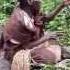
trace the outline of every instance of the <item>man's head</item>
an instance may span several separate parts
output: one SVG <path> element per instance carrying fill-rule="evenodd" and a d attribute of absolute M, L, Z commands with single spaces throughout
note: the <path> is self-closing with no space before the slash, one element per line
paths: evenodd
<path fill-rule="evenodd" d="M 26 5 L 30 6 L 32 9 L 37 11 L 41 9 L 40 8 L 41 0 L 18 0 L 18 1 L 22 7 L 26 7 Z"/>
<path fill-rule="evenodd" d="M 32 8 L 36 11 L 39 11 L 41 6 L 41 0 L 33 0 L 32 4 Z"/>

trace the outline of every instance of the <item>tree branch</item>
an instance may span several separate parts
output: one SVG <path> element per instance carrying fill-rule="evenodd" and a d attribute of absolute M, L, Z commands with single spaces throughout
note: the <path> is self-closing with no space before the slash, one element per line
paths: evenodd
<path fill-rule="evenodd" d="M 62 2 L 62 3 L 58 5 L 54 11 L 53 11 L 48 15 L 49 14 L 44 15 L 43 21 L 44 20 L 46 22 L 52 21 L 59 12 L 65 7 L 64 2 Z"/>

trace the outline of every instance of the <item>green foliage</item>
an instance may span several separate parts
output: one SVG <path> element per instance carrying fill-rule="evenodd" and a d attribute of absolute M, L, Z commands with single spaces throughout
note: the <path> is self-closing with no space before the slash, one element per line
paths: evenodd
<path fill-rule="evenodd" d="M 0 24 L 3 24 L 7 18 L 11 13 L 15 5 L 15 4 L 16 3 L 11 0 L 0 0 Z"/>
<path fill-rule="evenodd" d="M 63 36 L 61 37 L 60 38 L 60 44 L 64 45 L 62 44 L 66 45 L 70 45 L 70 15 L 69 11 L 70 13 L 70 8 L 68 7 L 65 8 L 57 15 L 55 19 L 46 25 L 45 23 L 45 28 L 46 30 L 55 31 L 59 31 L 64 32 Z M 0 0 L 0 24 L 4 24 L 4 23 L 7 19 L 11 13 L 15 5 L 15 0 Z M 53 11 L 56 7 L 57 5 L 61 3 L 62 0 L 43 0 L 42 3 L 41 7 L 43 11 L 49 14 L 49 12 Z"/>
<path fill-rule="evenodd" d="M 49 23 L 47 24 L 49 25 L 45 25 L 45 29 L 47 30 L 54 31 L 63 32 L 63 35 L 64 36 L 60 37 L 60 44 L 65 45 L 70 45 L 70 12 L 69 14 L 70 10 L 70 7 L 68 6 L 66 7 L 56 16 L 54 20 Z M 42 2 L 42 8 L 45 13 L 47 10 L 48 15 L 49 13 L 49 12 L 53 11 L 62 1 L 63 0 L 42 0 L 45 2 Z"/>

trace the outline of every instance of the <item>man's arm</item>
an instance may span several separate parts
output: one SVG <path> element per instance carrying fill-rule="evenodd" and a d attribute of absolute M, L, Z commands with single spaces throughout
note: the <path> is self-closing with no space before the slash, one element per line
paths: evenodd
<path fill-rule="evenodd" d="M 34 23 L 34 19 L 30 18 L 29 15 L 28 16 L 26 12 L 23 11 L 25 10 L 20 10 L 22 9 L 18 8 L 18 12 L 16 14 L 17 19 L 22 26 L 23 26 L 30 31 L 35 32 L 36 32 L 36 29 Z"/>
<path fill-rule="evenodd" d="M 36 29 L 34 23 L 34 19 L 30 18 L 29 15 L 25 14 L 22 16 L 21 15 L 21 20 L 22 18 L 21 23 L 30 31 L 36 32 Z M 24 17 L 23 18 L 23 16 L 24 16 Z"/>
<path fill-rule="evenodd" d="M 36 41 L 32 42 L 27 45 L 25 45 L 27 49 L 31 49 L 38 46 L 39 45 L 47 41 L 48 39 L 49 38 L 45 35 Z"/>
<path fill-rule="evenodd" d="M 56 33 L 46 32 L 41 38 L 28 44 L 26 45 L 25 45 L 27 49 L 31 49 L 35 47 L 39 47 L 37 46 L 39 45 L 46 42 L 52 35 L 55 36 L 56 35 L 57 37 L 57 33 L 55 32 Z"/>

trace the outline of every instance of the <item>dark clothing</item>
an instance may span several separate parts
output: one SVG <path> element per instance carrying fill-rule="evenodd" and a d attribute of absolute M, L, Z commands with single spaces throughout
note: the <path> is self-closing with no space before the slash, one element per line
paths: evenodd
<path fill-rule="evenodd" d="M 4 35 L 5 41 L 12 39 L 14 39 L 18 41 L 19 42 L 24 43 L 24 44 L 29 42 L 29 40 L 30 42 L 32 38 L 33 40 L 34 33 L 29 31 L 30 30 L 27 30 L 25 26 L 24 27 L 20 21 L 21 18 L 19 18 L 20 14 L 20 12 L 23 10 L 19 9 L 16 9 L 12 14 L 10 19 L 6 25 L 4 31 Z M 22 13 L 22 15 L 23 15 L 23 14 Z M 24 20 L 23 19 L 23 21 L 24 21 Z"/>
<path fill-rule="evenodd" d="M 31 20 L 30 21 L 29 23 L 24 23 L 28 20 L 25 21 L 24 19 L 26 18 L 26 16 L 29 18 L 27 19 L 32 19 L 28 17 L 29 15 L 25 12 L 23 12 L 25 11 L 19 8 L 16 8 L 13 12 L 10 19 L 7 23 L 4 30 L 4 37 L 5 41 L 12 39 L 13 39 L 23 44 L 23 45 L 26 44 L 27 44 L 35 40 L 37 40 L 35 32 L 36 34 L 37 30 L 39 34 L 39 39 L 43 34 L 43 29 L 40 27 L 34 24 L 34 21 L 32 24 Z M 30 26 L 32 26 L 32 28 L 30 32 L 29 28 L 30 30 Z M 32 30 L 34 30 L 36 31 L 32 31 Z M 29 25 L 29 26 L 28 27 L 28 25 Z M 24 16 L 25 16 L 25 17 L 24 17 Z"/>

